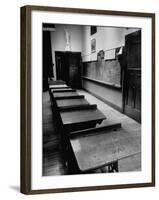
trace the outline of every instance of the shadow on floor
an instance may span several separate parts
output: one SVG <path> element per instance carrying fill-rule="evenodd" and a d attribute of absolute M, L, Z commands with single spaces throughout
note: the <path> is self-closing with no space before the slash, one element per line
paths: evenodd
<path fill-rule="evenodd" d="M 12 188 L 11 189 L 17 192 L 20 192 L 20 187 L 15 185 L 12 185 L 8 187 Z"/>

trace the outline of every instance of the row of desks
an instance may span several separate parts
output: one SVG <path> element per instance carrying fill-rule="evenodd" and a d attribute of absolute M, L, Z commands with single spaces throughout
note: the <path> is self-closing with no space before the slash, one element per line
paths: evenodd
<path fill-rule="evenodd" d="M 83 95 L 79 95 L 76 91 L 67 86 L 68 85 L 62 84 L 64 85 L 54 85 L 50 87 L 50 94 L 53 108 L 58 114 L 62 127 L 62 143 L 66 155 L 66 159 L 71 172 L 72 173 L 86 173 L 92 170 L 101 168 L 104 166 L 109 166 L 109 172 L 118 171 L 118 160 L 135 154 L 140 153 L 141 143 L 141 138 L 137 135 L 130 135 L 125 131 L 121 128 L 121 123 L 114 124 L 107 126 L 103 126 L 96 128 L 96 124 L 101 122 L 106 119 L 105 115 L 98 109 L 96 105 L 90 105 Z"/>
<path fill-rule="evenodd" d="M 50 91 L 51 97 L 52 105 L 57 109 L 60 115 L 62 123 L 63 126 L 70 132 L 77 130 L 91 128 L 91 127 L 95 127 L 97 123 L 101 123 L 104 119 L 106 119 L 105 115 L 98 109 L 96 105 L 90 105 L 83 95 L 79 95 L 76 91 L 76 90 L 68 88 L 64 89 L 59 88 L 61 89 L 59 90 L 55 89 L 51 89 L 51 93 Z"/>

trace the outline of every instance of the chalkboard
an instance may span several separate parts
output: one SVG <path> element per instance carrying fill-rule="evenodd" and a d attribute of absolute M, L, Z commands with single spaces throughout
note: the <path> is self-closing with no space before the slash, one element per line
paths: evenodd
<path fill-rule="evenodd" d="M 90 78 L 97 80 L 97 81 L 101 81 L 107 84 L 114 86 L 120 87 L 121 85 L 121 67 L 119 62 L 118 59 L 115 59 L 111 60 L 106 60 L 96 61 L 84 63 L 83 68 L 83 76 L 92 79 Z"/>

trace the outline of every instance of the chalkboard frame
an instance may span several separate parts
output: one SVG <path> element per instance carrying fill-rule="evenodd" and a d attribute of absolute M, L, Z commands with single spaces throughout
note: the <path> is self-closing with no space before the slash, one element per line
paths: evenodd
<path fill-rule="evenodd" d="M 89 61 L 82 62 L 85 64 L 81 67 L 83 67 L 83 72 L 82 77 L 98 83 L 102 83 L 104 85 L 105 83 L 105 86 L 111 86 L 113 88 L 122 88 L 122 67 L 120 62 L 118 58 L 118 54 L 117 49 L 122 49 L 125 47 L 123 46 L 119 46 L 117 47 L 113 47 L 115 48 L 108 49 L 104 51 L 105 50 L 100 50 L 97 54 L 97 60 Z M 85 65 L 88 64 L 92 62 L 96 62 L 96 66 L 101 60 L 105 62 L 108 62 L 117 61 L 119 66 L 120 66 L 120 70 L 118 69 L 120 72 L 121 73 L 117 72 L 120 74 L 120 79 L 118 84 L 116 83 L 114 83 L 110 81 L 105 81 L 103 78 L 102 81 L 99 77 L 97 78 L 92 77 L 86 74 L 84 74 L 86 69 L 84 69 L 90 67 Z M 110 58 L 106 58 L 107 51 L 108 52 L 113 50 L 114 51 L 114 55 L 113 59 L 112 57 Z M 105 71 L 102 71 L 101 75 L 104 76 L 102 75 L 107 74 L 103 72 Z M 99 70 L 99 66 L 97 67 L 98 66 L 94 67 Z M 102 54 L 102 59 L 101 56 L 101 51 L 103 55 Z M 105 66 L 104 68 L 103 70 L 105 70 Z M 96 73 L 95 76 L 97 75 Z M 106 63 L 105 64 L 106 66 Z"/>
<path fill-rule="evenodd" d="M 98 80 L 88 77 L 84 76 L 82 76 L 82 78 L 88 80 L 92 82 L 94 82 L 101 85 L 109 87 L 114 89 L 121 90 L 122 88 L 122 86 L 121 85 L 111 84 L 111 83 Z"/>

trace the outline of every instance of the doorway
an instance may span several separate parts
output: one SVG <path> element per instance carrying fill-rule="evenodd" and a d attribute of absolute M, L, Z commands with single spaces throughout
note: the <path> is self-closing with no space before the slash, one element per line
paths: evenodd
<path fill-rule="evenodd" d="M 43 31 L 43 62 L 42 60 L 43 64 L 43 91 L 47 90 L 48 88 L 48 79 L 49 77 L 53 77 L 53 67 L 52 60 L 51 45 L 51 40 L 50 31 Z"/>
<path fill-rule="evenodd" d="M 81 88 L 81 53 L 79 52 L 55 52 L 56 70 L 56 72 L 57 80 L 61 80 L 65 81 L 67 85 L 71 86 L 73 88 L 77 88 L 77 89 Z"/>
<path fill-rule="evenodd" d="M 141 123 L 141 31 L 137 31 L 126 36 L 125 39 L 125 54 L 126 62 L 124 80 L 124 97 L 123 95 L 124 103 L 124 113 Z"/>

